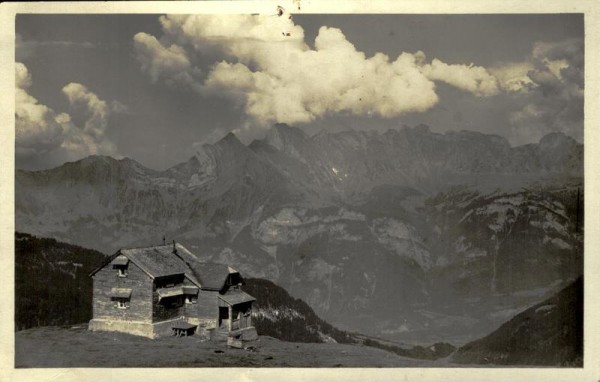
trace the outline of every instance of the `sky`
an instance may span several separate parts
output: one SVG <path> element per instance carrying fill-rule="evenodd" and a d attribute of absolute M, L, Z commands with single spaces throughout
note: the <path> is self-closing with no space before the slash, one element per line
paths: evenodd
<path fill-rule="evenodd" d="M 288 123 L 311 133 L 349 129 L 382 131 L 425 123 L 437 134 L 464 129 L 503 136 L 513 145 L 534 143 L 549 132 L 562 132 L 583 143 L 583 76 L 584 72 L 583 15 L 571 14 L 519 15 L 330 15 L 278 14 L 275 8 L 273 14 L 247 15 L 18 15 L 16 21 L 16 168 L 47 169 L 94 154 L 133 158 L 149 168 L 162 170 L 189 159 L 201 144 L 212 143 L 232 131 L 245 143 L 261 138 L 274 123 Z"/>

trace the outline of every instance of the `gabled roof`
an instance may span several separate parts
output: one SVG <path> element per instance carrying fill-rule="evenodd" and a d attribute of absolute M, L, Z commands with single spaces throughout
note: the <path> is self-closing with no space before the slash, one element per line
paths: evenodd
<path fill-rule="evenodd" d="M 231 272 L 232 269 L 226 265 L 216 263 L 202 262 L 195 262 L 189 264 L 189 265 L 193 272 L 200 282 L 202 289 L 209 290 L 221 290 L 225 284 L 228 276 L 232 273 L 237 273 L 237 271 Z"/>
<path fill-rule="evenodd" d="M 128 258 L 134 263 L 151 276 L 155 278 L 160 277 L 178 274 L 184 274 L 189 273 L 189 269 L 183 261 L 173 253 L 173 245 L 158 246 L 143 248 L 123 249 L 120 251 L 122 255 Z"/>
<path fill-rule="evenodd" d="M 183 260 L 190 269 L 192 274 L 200 283 L 201 289 L 206 290 L 221 290 L 224 286 L 228 276 L 239 272 L 231 267 L 220 263 L 202 262 L 192 253 L 184 247 L 177 244 L 178 252 L 179 257 Z"/>
<path fill-rule="evenodd" d="M 221 290 L 224 286 L 230 274 L 238 273 L 235 269 L 223 264 L 204 262 L 200 262 L 197 256 L 192 253 L 180 244 L 176 243 L 175 246 L 176 252 L 172 244 L 167 245 L 139 248 L 122 249 L 109 258 L 104 264 L 89 274 L 92 276 L 107 265 L 118 259 L 121 264 L 124 256 L 136 265 L 152 278 L 162 277 L 172 275 L 183 274 L 193 283 L 204 290 Z"/>
<path fill-rule="evenodd" d="M 248 302 L 255 301 L 256 299 L 243 291 L 239 290 L 230 290 L 223 294 L 218 296 L 218 298 L 226 303 L 227 305 L 232 306 L 243 303 Z"/>

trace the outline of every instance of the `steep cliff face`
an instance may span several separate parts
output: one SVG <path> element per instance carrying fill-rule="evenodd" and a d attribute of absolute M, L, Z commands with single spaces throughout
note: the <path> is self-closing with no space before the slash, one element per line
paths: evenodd
<path fill-rule="evenodd" d="M 425 333 L 434 336 L 455 331 L 455 336 L 485 334 L 520 308 L 538 300 L 581 272 L 583 196 L 576 197 L 582 185 L 582 145 L 559 133 L 546 136 L 539 143 L 512 148 L 504 138 L 465 131 L 435 135 L 425 126 L 378 133 L 349 131 L 308 136 L 298 128 L 276 124 L 265 138 L 244 146 L 232 133 L 213 145 L 205 145 L 188 161 L 161 172 L 148 169 L 130 159 L 117 160 L 106 157 L 91 157 L 50 170 L 36 172 L 16 171 L 16 229 L 110 252 L 124 246 L 146 245 L 161 242 L 163 235 L 177 239 L 205 259 L 235 264 L 246 275 L 273 280 L 310 304 L 326 320 L 346 328 L 404 338 Z"/>

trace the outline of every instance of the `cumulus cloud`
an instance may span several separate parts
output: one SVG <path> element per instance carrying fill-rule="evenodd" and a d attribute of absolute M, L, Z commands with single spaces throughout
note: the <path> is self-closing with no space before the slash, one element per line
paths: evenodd
<path fill-rule="evenodd" d="M 101 139 L 104 135 L 107 125 L 107 120 L 109 109 L 106 102 L 98 98 L 97 95 L 90 91 L 84 85 L 77 83 L 70 83 L 61 90 L 65 94 L 71 105 L 83 107 L 88 117 L 82 129 L 85 134 L 97 139 Z"/>
<path fill-rule="evenodd" d="M 77 159 L 92 154 L 117 155 L 116 147 L 106 136 L 109 115 L 113 113 L 106 103 L 83 85 L 76 83 L 71 83 L 63 88 L 63 92 L 71 104 L 76 107 L 80 107 L 85 116 L 84 126 L 77 126 L 73 121 L 71 115 L 63 112 L 57 113 L 49 107 L 38 102 L 28 91 L 32 83 L 32 78 L 26 66 L 21 63 L 16 63 L 16 104 L 15 108 L 16 128 L 16 146 L 17 166 L 27 168 L 47 167 L 49 165 L 57 165 L 69 160 Z"/>
<path fill-rule="evenodd" d="M 485 68 L 472 65 L 450 65 L 435 59 L 428 65 L 423 52 L 403 53 L 393 60 L 382 52 L 368 57 L 347 40 L 342 31 L 336 28 L 321 27 L 312 48 L 306 44 L 302 27 L 296 24 L 286 15 L 279 17 L 272 15 L 191 15 L 172 15 L 159 17 L 165 35 L 160 40 L 145 34 L 137 34 L 133 41 L 140 46 L 138 54 L 143 69 L 155 81 L 163 76 L 173 79 L 182 73 L 187 73 L 192 65 L 184 49 L 198 52 L 210 45 L 223 51 L 224 59 L 216 63 L 204 77 L 200 87 L 195 80 L 190 84 L 203 94 L 223 94 L 238 100 L 249 117 L 259 125 L 269 125 L 274 122 L 307 123 L 330 113 L 345 113 L 355 115 L 373 115 L 390 118 L 413 112 L 423 112 L 434 106 L 439 100 L 435 90 L 435 81 L 441 81 L 477 96 L 490 96 L 499 92 L 496 80 Z M 152 62 L 159 62 L 154 71 L 150 70 Z M 173 55 L 181 59 L 164 59 Z"/>
<path fill-rule="evenodd" d="M 27 92 L 32 83 L 32 78 L 26 66 L 21 63 L 17 63 L 15 67 L 16 69 L 16 96 L 15 100 L 16 136 L 15 135 L 17 156 L 26 156 L 35 155 L 36 153 L 45 154 L 54 149 L 60 145 L 63 131 L 62 125 L 53 111 L 45 105 L 41 104 Z"/>
<path fill-rule="evenodd" d="M 530 90 L 534 82 L 529 78 L 528 73 L 533 67 L 530 62 L 517 62 L 515 63 L 508 63 L 495 67 L 489 69 L 492 74 L 497 78 L 498 85 L 503 91 L 510 92 L 526 92 Z"/>
<path fill-rule="evenodd" d="M 500 66 L 491 71 L 498 77 L 502 88 L 508 91 L 520 93 L 522 102 L 526 105 L 509 113 L 509 120 L 511 127 L 511 139 L 517 143 L 526 143 L 537 140 L 547 133 L 558 131 L 566 133 L 579 140 L 583 139 L 584 67 L 584 47 L 582 39 L 568 39 L 563 41 L 553 42 L 538 42 L 534 44 L 531 55 L 522 63 L 514 63 Z"/>
<path fill-rule="evenodd" d="M 499 92 L 497 79 L 485 68 L 480 66 L 468 65 L 449 65 L 435 58 L 430 65 L 424 65 L 423 71 L 428 78 L 435 81 L 441 81 L 460 89 L 474 94 L 478 96 L 488 96 L 495 95 Z"/>
<path fill-rule="evenodd" d="M 583 130 L 583 40 L 576 39 L 554 42 L 536 42 L 529 57 L 520 62 L 504 63 L 487 68 L 473 64 L 447 63 L 435 58 L 429 60 L 423 52 L 404 52 L 394 59 L 380 52 L 369 57 L 355 47 L 338 28 L 320 27 L 312 47 L 305 40 L 304 30 L 286 15 L 170 15 L 159 18 L 164 33 L 159 39 L 143 32 L 133 38 L 138 58 L 153 82 L 164 81 L 168 84 L 191 88 L 205 96 L 226 96 L 235 101 L 249 118 L 242 123 L 241 133 L 248 135 L 258 126 L 270 126 L 273 122 L 308 123 L 330 114 L 340 114 L 389 118 L 430 110 L 439 100 L 435 84 L 444 83 L 477 97 L 487 97 L 503 94 L 510 98 L 510 105 L 520 104 L 519 109 L 507 110 L 508 138 L 516 144 L 536 141 L 548 132 L 561 131 L 581 140 Z M 200 73 L 194 65 L 194 59 L 208 51 L 220 53 L 208 72 Z"/>
<path fill-rule="evenodd" d="M 180 46 L 173 44 L 167 47 L 160 43 L 154 36 L 141 32 L 134 35 L 134 47 L 136 56 L 141 65 L 142 70 L 150 76 L 152 82 L 156 83 L 159 79 L 164 78 L 171 86 L 184 85 L 188 85 L 195 89 L 197 86 L 195 78 L 200 74 L 199 69 L 193 68 L 185 50 Z"/>

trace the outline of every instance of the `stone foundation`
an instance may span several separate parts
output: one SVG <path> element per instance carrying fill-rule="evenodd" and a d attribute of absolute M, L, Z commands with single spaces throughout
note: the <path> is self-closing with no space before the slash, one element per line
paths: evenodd
<path fill-rule="evenodd" d="M 88 328 L 91 331 L 100 331 L 117 332 L 146 337 L 152 339 L 173 335 L 172 328 L 175 323 L 182 320 L 194 325 L 199 325 L 196 329 L 195 335 L 213 339 L 214 340 L 219 340 L 212 335 L 215 332 L 216 320 L 202 319 L 187 319 L 179 317 L 174 319 L 155 323 L 104 319 L 94 319 L 90 320 Z M 251 341 L 257 338 L 255 327 L 249 327 L 243 329 L 234 331 L 234 337 L 246 341 Z M 223 332 L 224 337 L 221 340 L 226 340 L 232 333 Z"/>
<path fill-rule="evenodd" d="M 217 319 L 202 319 L 190 317 L 189 317 L 185 320 L 189 323 L 194 325 L 198 325 L 198 330 L 202 330 L 201 329 L 205 330 L 213 328 L 216 328 L 217 323 Z"/>
<path fill-rule="evenodd" d="M 121 332 L 129 334 L 141 336 L 149 338 L 154 338 L 154 331 L 153 324 L 145 322 L 126 321 L 114 320 L 92 319 L 89 323 L 88 329 L 91 331 L 98 331 Z"/>

